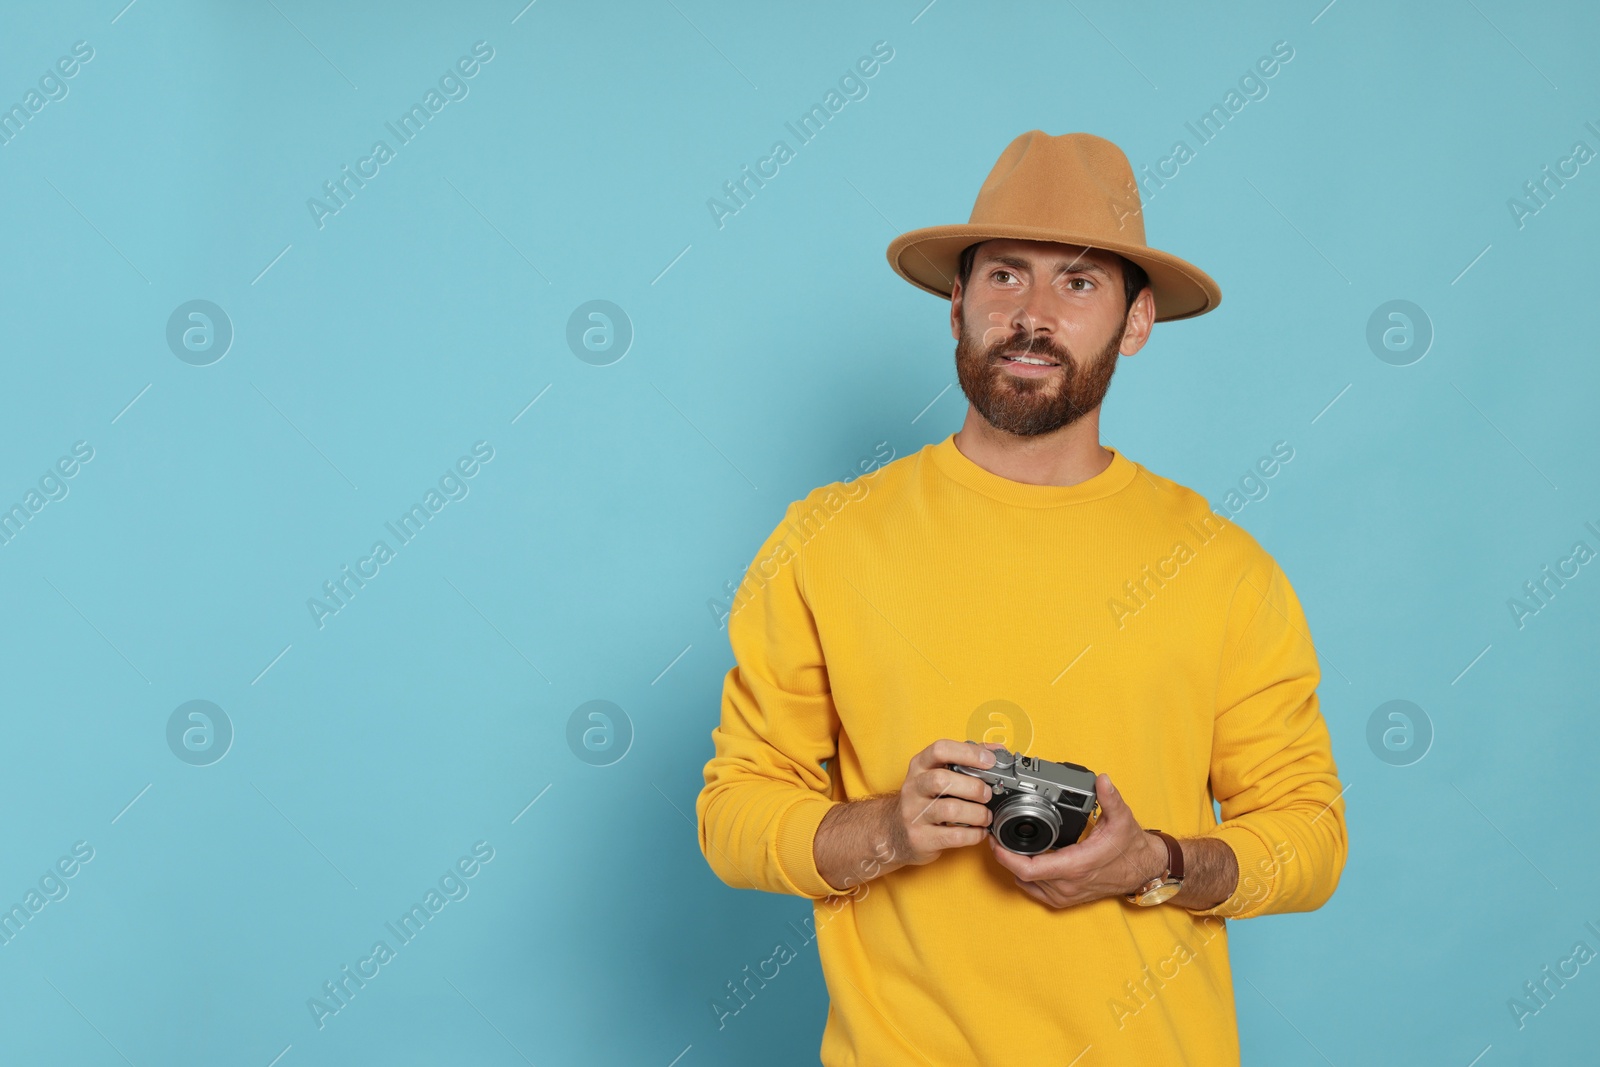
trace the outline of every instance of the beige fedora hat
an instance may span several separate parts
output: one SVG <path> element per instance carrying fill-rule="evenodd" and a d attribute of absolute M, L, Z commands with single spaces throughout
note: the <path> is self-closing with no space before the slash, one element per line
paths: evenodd
<path fill-rule="evenodd" d="M 917 287 L 950 299 L 960 252 L 969 245 L 988 239 L 1007 238 L 1066 243 L 1113 252 L 1137 263 L 1148 273 L 1158 322 L 1196 317 L 1220 305 L 1220 288 L 1208 274 L 1184 260 L 1147 246 L 1138 186 L 1126 155 L 1113 142 L 1085 132 L 1054 136 L 1033 129 L 1015 138 L 1004 150 L 979 191 L 968 222 L 922 228 L 902 234 L 889 243 L 886 255 L 894 271 Z"/>

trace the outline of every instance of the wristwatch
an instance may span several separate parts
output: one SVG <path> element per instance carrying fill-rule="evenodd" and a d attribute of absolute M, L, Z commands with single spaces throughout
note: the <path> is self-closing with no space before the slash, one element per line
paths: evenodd
<path fill-rule="evenodd" d="M 1177 894 L 1182 886 L 1184 874 L 1184 861 L 1180 845 L 1174 837 L 1160 830 L 1149 829 L 1145 832 L 1157 835 L 1166 846 L 1168 859 L 1166 871 L 1145 883 L 1134 892 L 1126 895 L 1126 900 L 1141 906 L 1151 906 L 1165 902 Z"/>

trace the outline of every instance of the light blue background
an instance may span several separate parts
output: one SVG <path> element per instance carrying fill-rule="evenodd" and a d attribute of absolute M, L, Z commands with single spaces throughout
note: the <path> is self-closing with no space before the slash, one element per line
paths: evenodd
<path fill-rule="evenodd" d="M 960 425 L 946 305 L 891 274 L 883 248 L 902 229 L 963 220 L 993 159 L 1018 132 L 1091 130 L 1152 164 L 1279 39 L 1295 56 L 1147 207 L 1151 243 L 1194 260 L 1221 283 L 1220 310 L 1162 327 L 1116 377 L 1103 418 L 1106 442 L 1217 502 L 1280 439 L 1296 454 L 1238 518 L 1284 566 L 1304 604 L 1325 672 L 1321 695 L 1346 792 L 1351 848 L 1341 887 L 1320 912 L 1234 923 L 1231 942 L 1246 1063 L 1543 1064 L 1591 1050 L 1600 968 L 1588 966 L 1519 1031 L 1506 1002 L 1600 923 L 1594 838 L 1599 567 L 1590 564 L 1519 630 L 1506 602 L 1600 523 L 1593 290 L 1600 168 L 1587 166 L 1519 229 L 1506 201 L 1600 122 L 1596 15 L 1589 7 L 1482 0 L 1401 9 L 1364 0 L 1284 5 L 804 4 L 786 10 L 694 0 L 476 5 L 108 2 L 8 6 L 0 39 L 0 103 L 16 102 L 79 39 L 95 56 L 0 152 L 5 228 L 0 502 L 9 507 L 79 439 L 95 456 L 0 554 L 5 751 L 0 903 L 14 903 L 78 840 L 96 855 L 0 953 L 0 1061 L 87 1064 L 659 1064 L 815 1063 L 827 1001 L 812 948 L 720 1032 L 707 1004 L 810 910 L 806 901 L 728 889 L 709 872 L 690 822 L 731 653 L 708 602 L 739 576 L 789 500 L 846 474 L 882 440 L 903 457 Z M 305 1004 L 480 839 L 496 851 L 469 887 L 320 1031 Z M 480 439 L 495 459 L 322 630 L 305 604 Z M 895 56 L 813 141 L 720 230 L 705 205 L 881 39 Z M 480 39 L 495 58 L 321 230 L 305 206 Z M 195 368 L 166 348 L 167 316 L 193 298 L 221 304 L 237 332 L 225 359 Z M 637 733 L 624 759 L 597 769 L 568 751 L 567 716 L 591 698 L 617 702 Z M 193 698 L 220 704 L 237 733 L 220 763 L 186 766 L 166 746 L 168 715 Z M 597 368 L 567 348 L 568 315 L 594 298 L 624 307 L 637 335 L 623 360 Z M 1436 332 L 1425 359 L 1397 368 L 1367 348 L 1368 315 L 1393 298 L 1420 304 Z M 1436 735 L 1419 763 L 1389 766 L 1366 743 L 1368 716 L 1391 698 L 1421 705 Z"/>

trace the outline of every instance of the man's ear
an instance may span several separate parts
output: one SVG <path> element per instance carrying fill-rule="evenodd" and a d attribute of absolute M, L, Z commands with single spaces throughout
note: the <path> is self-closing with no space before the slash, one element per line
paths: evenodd
<path fill-rule="evenodd" d="M 952 337 L 959 341 L 961 336 L 961 309 L 962 285 L 959 279 L 953 282 L 951 298 L 951 323 Z"/>
<path fill-rule="evenodd" d="M 1154 324 L 1155 309 L 1153 291 L 1147 286 L 1136 297 L 1127 314 L 1127 325 L 1119 351 L 1121 355 L 1131 356 L 1140 351 L 1147 341 Z"/>

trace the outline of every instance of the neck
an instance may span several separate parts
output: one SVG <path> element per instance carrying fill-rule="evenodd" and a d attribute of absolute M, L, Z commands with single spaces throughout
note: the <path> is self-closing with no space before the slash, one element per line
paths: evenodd
<path fill-rule="evenodd" d="M 997 430 L 969 404 L 963 426 L 955 435 L 954 442 L 961 453 L 980 467 L 998 476 L 1026 484 L 1065 486 L 1075 485 L 1104 471 L 1111 463 L 1112 453 L 1100 445 L 1098 433 L 1099 407 L 1059 430 L 1035 436 L 1024 437 Z"/>

